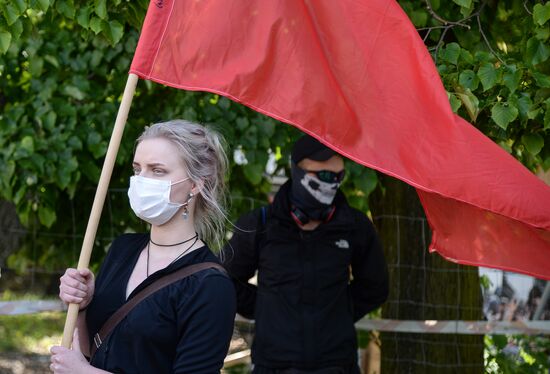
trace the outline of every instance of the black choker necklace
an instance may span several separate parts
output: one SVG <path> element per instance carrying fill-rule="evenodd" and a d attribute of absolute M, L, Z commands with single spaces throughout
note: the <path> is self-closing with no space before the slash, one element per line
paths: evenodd
<path fill-rule="evenodd" d="M 150 242 L 155 245 L 161 247 L 169 247 L 176 246 L 187 243 L 188 242 L 194 239 L 199 235 L 195 232 L 195 235 L 192 237 L 181 242 L 173 244 L 161 244 L 155 243 L 150 237 Z"/>
<path fill-rule="evenodd" d="M 198 233 L 194 233 L 196 234 L 192 237 L 180 243 L 169 245 L 160 245 L 155 243 L 151 240 L 148 242 L 147 249 L 146 275 L 147 278 L 149 275 L 149 269 L 150 247 L 150 243 L 152 243 L 158 246 L 165 247 L 170 247 L 186 243 L 194 239 L 194 240 L 189 247 L 188 247 L 174 259 L 171 263 L 166 266 L 167 267 L 171 265 L 187 253 L 189 252 L 189 251 L 197 242 L 199 240 Z"/>

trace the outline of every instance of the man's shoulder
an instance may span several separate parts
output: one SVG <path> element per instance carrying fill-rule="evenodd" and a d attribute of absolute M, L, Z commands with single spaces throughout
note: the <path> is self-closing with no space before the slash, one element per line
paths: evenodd
<path fill-rule="evenodd" d="M 367 215 L 362 211 L 351 206 L 344 200 L 340 200 L 336 206 L 336 210 L 340 209 L 344 217 L 348 220 L 350 225 L 359 225 L 363 226 L 371 224 L 372 226 L 372 223 Z"/>
<path fill-rule="evenodd" d="M 353 221 L 352 225 L 352 229 L 356 236 L 363 238 L 376 234 L 376 230 L 374 225 L 370 218 L 367 215 L 367 214 L 360 210 L 352 207 L 348 205 L 348 212 L 345 212 L 350 215 L 349 219 Z"/>

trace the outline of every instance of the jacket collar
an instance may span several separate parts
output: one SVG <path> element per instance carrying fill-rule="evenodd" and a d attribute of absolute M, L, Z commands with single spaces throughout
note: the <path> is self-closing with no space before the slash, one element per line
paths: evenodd
<path fill-rule="evenodd" d="M 329 222 L 321 224 L 318 228 L 327 228 L 338 227 L 342 225 L 348 226 L 353 225 L 355 221 L 352 209 L 347 202 L 344 194 L 339 190 L 336 195 L 334 200 L 334 204 L 336 207 L 335 213 Z M 280 220 L 284 221 L 285 223 L 289 223 L 298 228 L 298 227 L 290 215 L 291 205 L 289 196 L 291 187 L 291 181 L 289 178 L 280 188 L 274 198 L 272 205 L 272 214 Z"/>

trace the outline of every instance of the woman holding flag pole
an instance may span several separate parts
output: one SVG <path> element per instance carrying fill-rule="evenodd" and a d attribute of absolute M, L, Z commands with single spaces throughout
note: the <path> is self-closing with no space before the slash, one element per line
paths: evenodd
<path fill-rule="evenodd" d="M 223 207 L 224 183 L 227 161 L 219 136 L 209 129 L 187 121 L 177 120 L 151 126 L 138 138 L 133 165 L 134 174 L 130 179 L 129 198 L 131 207 L 137 216 L 151 224 L 150 233 L 121 235 L 113 242 L 96 280 L 89 270 L 68 269 L 60 280 L 60 298 L 67 303 L 79 304 L 80 312 L 72 350 L 59 346 L 52 347 L 51 370 L 56 373 L 130 372 L 135 373 L 216 373 L 221 369 L 231 339 L 235 309 L 235 296 L 232 284 L 205 242 L 220 243 L 223 239 L 225 212 Z M 91 356 L 89 363 L 84 354 Z"/>

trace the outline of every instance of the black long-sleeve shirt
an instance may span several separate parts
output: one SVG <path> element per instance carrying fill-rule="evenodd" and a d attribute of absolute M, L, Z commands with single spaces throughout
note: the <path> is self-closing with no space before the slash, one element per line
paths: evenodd
<path fill-rule="evenodd" d="M 242 315 L 256 320 L 256 332 L 253 348 L 253 361 L 259 365 L 276 368 L 295 367 L 304 369 L 331 366 L 352 366 L 356 359 L 356 341 L 354 323 L 370 311 L 377 308 L 386 300 L 388 293 L 388 272 L 380 243 L 372 223 L 364 214 L 350 207 L 340 192 L 335 199 L 336 210 L 331 220 L 322 224 L 312 231 L 301 230 L 291 218 L 288 198 L 289 184 L 284 184 L 267 210 L 258 209 L 241 217 L 236 224 L 234 235 L 224 250 L 224 264 L 234 281 L 237 293 L 237 311 Z M 258 269 L 258 287 L 247 282 Z"/>
<path fill-rule="evenodd" d="M 235 294 L 233 285 L 227 276 L 215 269 L 206 269 L 174 283 L 158 291 L 141 302 L 119 324 L 97 351 L 92 362 L 93 366 L 115 373 L 219 373 L 228 349 L 233 330 L 235 310 Z M 87 310 L 87 325 L 91 338 L 102 325 L 126 300 L 127 283 L 141 251 L 149 240 L 149 234 L 127 234 L 115 239 L 97 277 L 94 297 Z M 204 262 L 218 262 L 216 256 L 205 246 L 186 255 L 167 267 L 151 275 L 134 290 L 129 298 L 161 276 L 189 265 Z"/>

